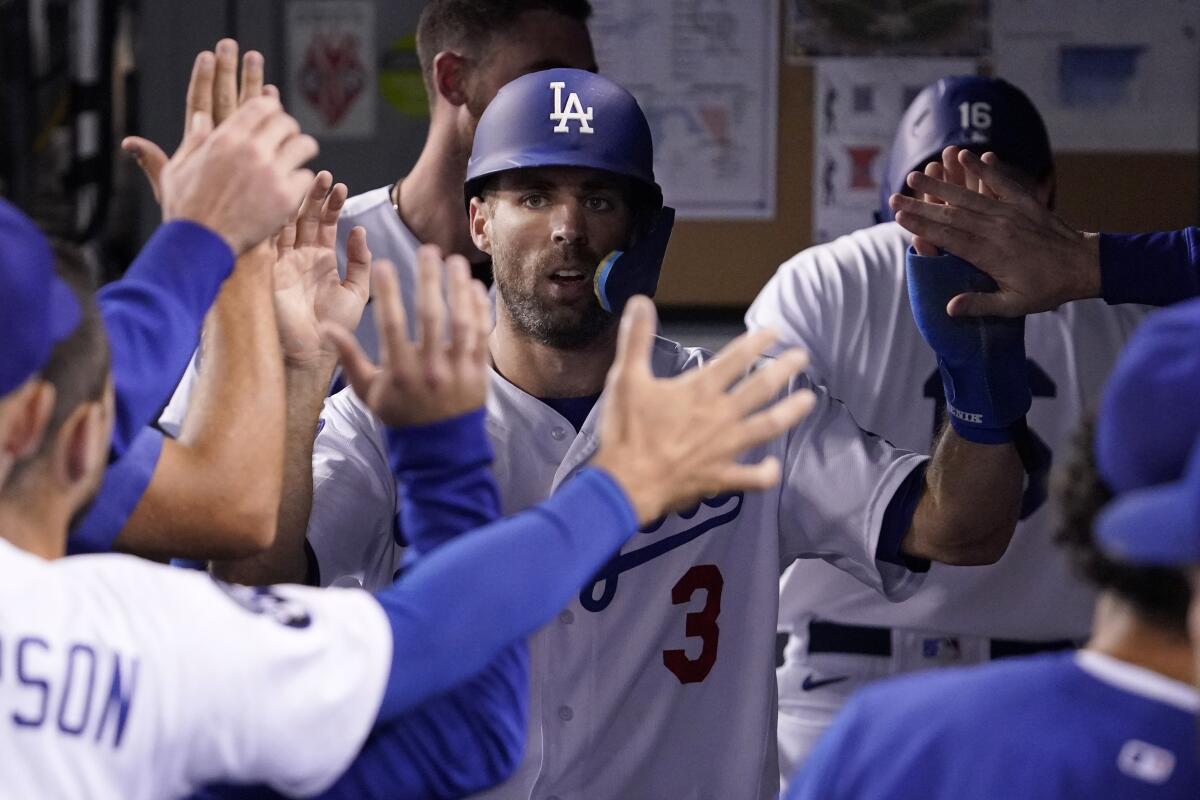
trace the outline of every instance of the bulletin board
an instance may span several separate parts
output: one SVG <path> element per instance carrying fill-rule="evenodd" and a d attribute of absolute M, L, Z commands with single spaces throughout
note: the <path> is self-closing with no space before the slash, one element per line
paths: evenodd
<path fill-rule="evenodd" d="M 683 221 L 676 224 L 656 298 L 661 306 L 688 306 L 735 309 L 747 307 L 781 262 L 805 247 L 811 240 L 811 185 L 813 178 L 813 81 L 810 67 L 781 64 L 779 78 L 776 201 L 774 220 L 734 221 Z"/>
<path fill-rule="evenodd" d="M 676 224 L 656 301 L 668 311 L 738 312 L 747 307 L 782 262 L 814 242 L 814 121 L 817 87 L 814 65 L 787 58 L 785 41 L 779 67 L 776 203 L 773 220 L 692 220 Z M 1056 209 L 1067 222 L 1083 230 L 1136 231 L 1170 229 L 1200 224 L 1200 160 L 1194 147 L 1190 152 L 1068 152 L 1056 151 L 1058 178 Z"/>

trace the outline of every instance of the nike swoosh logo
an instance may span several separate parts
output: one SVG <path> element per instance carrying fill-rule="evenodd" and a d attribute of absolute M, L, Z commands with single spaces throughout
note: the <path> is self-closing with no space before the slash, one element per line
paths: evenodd
<path fill-rule="evenodd" d="M 810 673 L 804 680 L 801 687 L 803 691 L 811 691 L 826 686 L 842 682 L 848 680 L 849 676 L 842 676 L 824 679 L 814 680 L 814 676 Z"/>

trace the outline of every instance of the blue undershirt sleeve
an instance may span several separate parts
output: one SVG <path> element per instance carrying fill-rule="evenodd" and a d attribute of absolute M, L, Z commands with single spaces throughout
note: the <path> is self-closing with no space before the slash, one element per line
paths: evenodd
<path fill-rule="evenodd" d="M 112 444 L 114 454 L 119 457 L 168 400 L 199 341 L 203 319 L 233 267 L 234 255 L 225 241 L 206 227 L 181 219 L 160 225 L 122 278 L 103 287 L 96 297 L 110 342 L 113 378 L 116 391 L 116 416 Z"/>
<path fill-rule="evenodd" d="M 1200 228 L 1192 227 L 1177 231 L 1136 234 L 1100 234 L 1099 244 L 1102 296 L 1109 304 L 1138 303 L 1161 306 L 1200 295 Z"/>
<path fill-rule="evenodd" d="M 928 572 L 932 564 L 929 560 L 910 557 L 901 552 L 901 544 L 911 526 L 914 514 L 924 490 L 927 461 L 913 470 L 898 488 L 885 511 L 876 550 L 876 560 L 901 566 L 912 572 L 921 573 Z"/>
<path fill-rule="evenodd" d="M 107 468 L 100 488 L 90 508 L 68 534 L 67 555 L 110 552 L 117 536 L 133 512 L 150 483 L 162 452 L 164 435 L 154 428 L 145 427 L 134 439 L 127 450 Z"/>
<path fill-rule="evenodd" d="M 499 490 L 488 468 L 493 460 L 493 452 L 485 431 L 485 413 L 482 409 L 466 415 L 428 425 L 389 430 L 387 434 L 389 458 L 401 500 L 398 527 L 405 532 L 407 543 L 416 554 L 422 555 L 466 531 L 500 518 Z"/>

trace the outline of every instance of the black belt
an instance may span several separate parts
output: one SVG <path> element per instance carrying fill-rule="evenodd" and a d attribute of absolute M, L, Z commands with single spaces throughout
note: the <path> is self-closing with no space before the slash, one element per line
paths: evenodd
<path fill-rule="evenodd" d="M 850 625 L 813 620 L 809 625 L 808 653 L 834 653 L 866 655 L 888 657 L 892 656 L 892 629 L 882 627 Z M 1078 646 L 1071 640 L 1029 641 L 998 639 L 990 639 L 990 657 L 994 659 L 1074 649 Z"/>

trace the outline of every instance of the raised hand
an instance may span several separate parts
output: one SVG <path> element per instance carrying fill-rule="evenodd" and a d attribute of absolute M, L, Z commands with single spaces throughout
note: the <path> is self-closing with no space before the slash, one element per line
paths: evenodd
<path fill-rule="evenodd" d="M 667 512 L 687 507 L 704 497 L 734 491 L 768 489 L 780 480 L 780 464 L 773 457 L 754 464 L 739 463 L 738 458 L 751 448 L 771 440 L 797 424 L 814 406 L 815 396 L 806 389 L 778 398 L 788 381 L 808 365 L 804 352 L 793 348 L 753 372 L 746 374 L 776 337 L 769 329 L 746 334 L 726 346 L 711 363 L 671 378 L 657 379 L 650 369 L 650 354 L 656 326 L 655 309 L 650 299 L 640 296 L 630 299 L 622 316 L 615 361 L 608 375 L 600 429 L 600 447 L 592 463 L 607 470 L 626 491 L 642 524 L 658 518 Z"/>
<path fill-rule="evenodd" d="M 484 406 L 489 379 L 488 337 L 492 327 L 492 305 L 481 282 L 471 279 L 468 261 L 460 255 L 453 255 L 443 261 L 439 247 L 424 244 L 418 251 L 418 284 L 417 288 L 418 338 L 414 342 L 408 336 L 400 289 L 393 266 L 383 259 L 375 264 L 375 318 L 379 335 L 381 363 L 378 367 L 370 362 L 346 326 L 326 325 L 325 335 L 338 350 L 345 375 L 360 398 L 384 422 L 391 426 L 421 425 L 455 417 Z M 443 293 L 442 275 L 448 284 Z"/>
<path fill-rule="evenodd" d="M 264 58 L 258 51 L 247 51 L 243 57 L 240 90 L 237 81 L 237 65 L 238 43 L 232 39 L 223 39 L 217 44 L 216 52 L 202 51 L 195 59 L 187 91 L 184 125 L 184 140 L 195 127 L 198 114 L 211 116 L 213 126 L 218 125 L 230 116 L 245 101 L 264 94 L 278 99 L 278 89 L 270 85 L 264 86 Z M 151 186 L 156 200 L 161 203 L 160 188 L 161 173 L 169 158 L 160 146 L 150 140 L 137 136 L 129 136 L 122 141 L 121 148 L 136 159 Z"/>
<path fill-rule="evenodd" d="M 327 361 L 331 369 L 337 353 L 322 337 L 321 326 L 329 323 L 351 331 L 357 327 L 369 295 L 371 254 L 367 247 L 365 228 L 357 227 L 351 231 L 347 244 L 347 266 L 345 280 L 339 276 L 335 249 L 337 221 L 348 193 L 344 183 L 334 184 L 329 171 L 321 171 L 315 177 L 299 209 L 280 231 L 276 241 L 277 253 L 274 287 L 276 318 L 285 361 L 293 366 L 317 365 Z"/>
<path fill-rule="evenodd" d="M 160 195 L 164 221 L 187 219 L 205 226 L 223 238 L 237 255 L 276 233 L 288 219 L 313 179 L 313 173 L 302 166 L 317 154 L 318 146 L 314 138 L 301 133 L 297 122 L 284 112 L 277 98 L 262 96 L 247 101 L 214 132 L 211 116 L 202 111 L 196 113 L 194 126 L 161 172 Z"/>
<path fill-rule="evenodd" d="M 897 212 L 896 221 L 922 240 L 959 256 L 994 278 L 999 288 L 997 292 L 961 294 L 951 299 L 946 310 L 952 316 L 1019 316 L 1051 309 L 1067 301 L 1098 296 L 1100 289 L 1098 237 L 1076 231 L 1045 207 L 1033 194 L 1008 175 L 992 152 L 981 157 L 962 149 L 955 159 L 966 175 L 982 183 L 985 191 L 974 191 L 968 186 L 917 172 L 909 173 L 908 184 L 916 193 L 934 196 L 941 203 L 893 194 L 889 204 Z"/>

